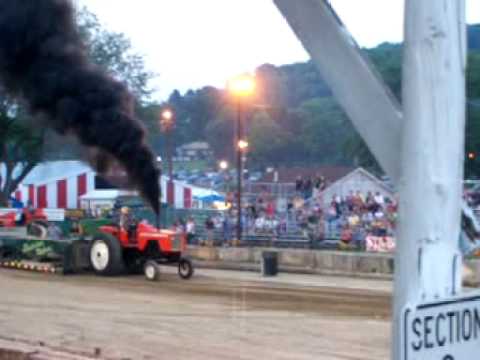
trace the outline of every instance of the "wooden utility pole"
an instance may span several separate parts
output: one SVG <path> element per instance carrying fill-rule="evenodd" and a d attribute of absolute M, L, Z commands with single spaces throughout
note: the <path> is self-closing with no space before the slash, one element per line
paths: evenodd
<path fill-rule="evenodd" d="M 405 17 L 405 35 L 403 77 L 403 94 L 404 116 L 401 168 L 401 178 L 398 183 L 400 199 L 398 237 L 395 264 L 394 315 L 394 360 L 401 360 L 400 337 L 402 311 L 407 307 L 417 303 L 455 296 L 461 289 L 461 268 L 462 260 L 459 250 L 459 242 L 464 155 L 465 111 L 466 32 L 464 0 L 406 0 Z"/>
<path fill-rule="evenodd" d="M 405 17 L 405 42 L 403 72 L 403 111 L 392 97 L 326 0 L 273 0 L 309 53 L 322 75 L 383 168 L 396 181 L 400 195 L 400 213 L 395 268 L 393 342 L 392 356 L 394 360 L 406 359 L 406 330 L 402 326 L 409 320 L 408 314 L 436 313 L 429 305 L 419 305 L 449 298 L 448 304 L 441 302 L 435 306 L 453 307 L 472 303 L 472 299 L 459 303 L 454 300 L 461 290 L 461 257 L 459 245 L 464 151 L 465 114 L 466 31 L 465 16 L 465 0 L 406 0 Z M 477 345 L 465 342 L 463 348 L 456 344 L 445 348 L 459 353 Z M 424 353 L 430 356 L 433 352 L 423 348 Z M 442 359 L 453 359 L 453 355 L 447 354 Z"/>

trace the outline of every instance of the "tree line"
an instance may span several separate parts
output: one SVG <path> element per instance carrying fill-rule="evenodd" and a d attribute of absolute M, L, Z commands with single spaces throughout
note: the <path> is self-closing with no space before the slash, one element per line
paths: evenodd
<path fill-rule="evenodd" d="M 250 147 L 248 156 L 250 169 L 290 165 L 349 165 L 362 166 L 376 172 L 381 172 L 379 166 L 343 111 L 332 96 L 330 90 L 311 61 L 280 66 L 265 64 L 258 67 L 255 72 L 257 87 L 254 95 L 245 106 L 244 117 Z M 159 115 L 163 107 L 170 106 L 175 113 L 175 126 L 173 140 L 176 146 L 195 141 L 207 141 L 212 147 L 217 159 L 234 158 L 233 139 L 236 110 L 235 102 L 226 90 L 208 86 L 182 93 L 175 89 L 164 104 L 151 100 L 152 90 L 148 83 L 155 75 L 147 70 L 142 56 L 133 51 L 130 41 L 122 34 L 106 30 L 92 13 L 83 8 L 78 14 L 78 24 L 90 57 L 94 63 L 107 69 L 115 77 L 126 82 L 138 100 L 135 106 L 139 118 L 143 120 L 151 144 L 160 156 L 165 153 L 165 138 L 159 129 Z M 7 170 L 0 182 L 0 204 L 4 204 L 8 196 L 38 162 L 45 160 L 82 158 L 85 153 L 72 139 L 60 137 L 49 131 L 30 126 L 31 116 L 20 100 L 11 98 L 0 90 L 0 163 Z M 466 177 L 480 177 L 480 75 L 480 25 L 472 25 L 468 30 L 469 48 L 467 86 L 468 97 L 467 114 L 466 152 L 472 155 L 466 159 Z M 402 44 L 384 43 L 375 48 L 365 50 L 367 55 L 396 97 L 401 103 L 401 82 Z"/>
<path fill-rule="evenodd" d="M 256 95 L 248 102 L 245 120 L 250 145 L 249 156 L 249 168 L 257 168 L 285 165 L 344 165 L 361 166 L 381 174 L 379 166 L 367 147 L 335 100 L 313 63 L 309 62 L 277 66 L 266 64 L 259 66 L 255 73 L 257 84 Z M 209 86 L 196 90 L 190 90 L 183 94 L 175 89 L 166 103 L 176 111 L 175 143 L 179 145 L 194 141 L 207 141 L 213 148 L 217 158 L 233 158 L 233 138 L 236 113 L 235 104 L 230 94 L 225 90 Z M 468 28 L 469 47 L 467 85 L 468 92 L 466 147 L 467 154 L 465 166 L 466 176 L 470 178 L 480 176 L 480 69 L 480 25 L 473 25 Z M 366 54 L 394 95 L 401 103 L 402 93 L 402 44 L 385 43 L 371 49 L 365 49 Z M 152 142 L 160 153 L 164 150 L 162 137 L 154 131 L 152 135 Z"/>

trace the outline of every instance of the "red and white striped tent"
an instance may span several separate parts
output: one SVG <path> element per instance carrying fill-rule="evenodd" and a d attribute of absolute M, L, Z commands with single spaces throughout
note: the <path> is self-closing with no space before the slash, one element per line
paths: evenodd
<path fill-rule="evenodd" d="M 87 165 L 79 161 L 55 161 L 42 163 L 36 166 L 27 176 L 17 190 L 14 195 L 16 199 L 25 203 L 30 202 L 37 208 L 68 208 L 72 209 L 79 208 L 79 198 L 94 187 L 95 172 Z"/>
<path fill-rule="evenodd" d="M 88 193 L 96 190 L 96 172 L 86 164 L 80 161 L 53 161 L 39 164 L 29 174 L 18 188 L 14 195 L 16 199 L 25 203 L 30 201 L 35 207 L 42 208 L 56 208 L 73 209 L 80 208 L 80 198 Z M 167 186 L 168 178 L 162 176 L 160 181 L 162 188 L 162 202 L 165 203 L 173 204 L 175 208 L 192 208 L 192 187 L 183 182 L 173 181 L 172 186 Z"/>

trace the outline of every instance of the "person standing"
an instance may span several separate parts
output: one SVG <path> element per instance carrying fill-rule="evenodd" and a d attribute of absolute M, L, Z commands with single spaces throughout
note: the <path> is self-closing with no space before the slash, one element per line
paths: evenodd
<path fill-rule="evenodd" d="M 209 216 L 208 216 L 205 222 L 205 226 L 207 237 L 207 241 L 212 244 L 213 240 L 215 225 L 213 219 Z"/>
<path fill-rule="evenodd" d="M 313 182 L 312 181 L 311 177 L 308 177 L 306 181 L 304 183 L 304 189 L 303 187 L 304 193 L 304 199 L 306 200 L 312 197 Z"/>
<path fill-rule="evenodd" d="M 195 222 L 193 218 L 191 217 L 189 217 L 186 224 L 186 229 L 187 243 L 189 244 L 193 244 L 195 237 Z"/>
<path fill-rule="evenodd" d="M 303 181 L 301 176 L 297 176 L 295 183 L 295 190 L 297 194 L 298 195 L 302 193 L 303 191 L 303 185 L 304 187 Z"/>
<path fill-rule="evenodd" d="M 223 231 L 223 237 L 224 245 L 228 244 L 229 243 L 231 239 L 232 229 L 232 224 L 231 215 L 232 214 L 228 213 L 226 214 L 225 214 L 222 225 Z"/>
<path fill-rule="evenodd" d="M 384 203 L 384 198 L 382 194 L 381 196 L 381 193 L 377 191 L 375 194 L 374 199 L 375 202 L 378 206 L 383 207 L 385 202 Z"/>

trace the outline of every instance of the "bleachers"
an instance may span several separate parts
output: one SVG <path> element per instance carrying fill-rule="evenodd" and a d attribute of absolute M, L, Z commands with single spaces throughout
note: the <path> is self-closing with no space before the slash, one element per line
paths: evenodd
<path fill-rule="evenodd" d="M 283 248 L 304 248 L 302 249 L 313 248 L 317 249 L 326 248 L 337 248 L 339 241 L 339 235 L 336 231 L 327 235 L 327 240 L 317 241 L 312 241 L 293 219 L 287 219 L 287 232 L 283 234 L 279 235 L 271 233 L 253 233 L 250 231 L 244 231 L 242 235 L 242 242 L 241 246 L 271 246 Z M 207 232 L 205 226 L 205 221 L 209 216 L 213 218 L 223 213 L 215 210 L 175 210 L 168 216 L 170 225 L 180 219 L 186 220 L 191 216 L 195 222 L 195 244 L 202 240 L 207 240 Z M 222 245 L 224 242 L 223 225 L 219 225 L 213 232 L 213 239 L 215 244 Z M 232 225 L 230 237 L 230 240 L 235 237 L 235 229 Z"/>

